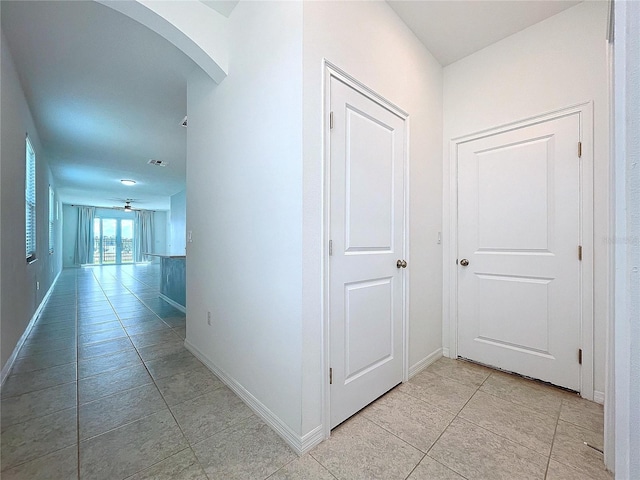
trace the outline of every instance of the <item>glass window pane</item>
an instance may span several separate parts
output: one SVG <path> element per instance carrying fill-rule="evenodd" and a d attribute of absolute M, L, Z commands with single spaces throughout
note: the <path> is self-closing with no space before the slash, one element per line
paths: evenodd
<path fill-rule="evenodd" d="M 133 263 L 133 220 L 127 220 L 123 219 L 121 222 L 121 263 Z"/>
<path fill-rule="evenodd" d="M 116 235 L 117 219 L 102 219 L 102 264 L 116 264 Z"/>
<path fill-rule="evenodd" d="M 97 264 L 101 263 L 101 218 L 94 218 L 94 222 L 93 226 L 94 230 L 94 251 L 93 255 L 94 255 L 93 263 Z"/>

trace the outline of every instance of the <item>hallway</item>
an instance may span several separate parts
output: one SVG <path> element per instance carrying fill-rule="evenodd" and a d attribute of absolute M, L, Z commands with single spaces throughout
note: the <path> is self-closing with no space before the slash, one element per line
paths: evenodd
<path fill-rule="evenodd" d="M 232 392 L 182 346 L 186 331 L 184 315 L 158 298 L 159 268 L 153 265 L 64 269 L 38 320 L 25 343 L 2 390 L 1 470 L 3 479 L 203 480 L 224 479 L 446 479 L 610 479 L 603 466 L 601 453 L 583 443 L 602 449 L 602 407 L 560 390 L 461 361 L 441 359 L 334 430 L 331 438 L 300 458 Z"/>

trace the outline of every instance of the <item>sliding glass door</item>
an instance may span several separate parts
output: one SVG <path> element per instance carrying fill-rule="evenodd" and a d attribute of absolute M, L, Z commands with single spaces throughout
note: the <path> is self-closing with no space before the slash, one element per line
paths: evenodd
<path fill-rule="evenodd" d="M 133 253 L 134 237 L 133 219 L 107 218 L 94 218 L 94 263 L 103 265 L 114 264 L 133 263 L 134 259 Z"/>
<path fill-rule="evenodd" d="M 119 249 L 120 259 L 119 263 L 134 263 L 134 258 L 133 250 L 134 246 L 134 237 L 133 219 L 120 219 L 120 240 Z"/>

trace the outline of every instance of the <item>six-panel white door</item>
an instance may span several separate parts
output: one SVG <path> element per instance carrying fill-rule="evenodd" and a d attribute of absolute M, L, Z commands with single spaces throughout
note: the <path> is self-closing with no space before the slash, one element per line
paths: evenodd
<path fill-rule="evenodd" d="M 580 161 L 578 157 L 579 117 L 574 114 L 460 144 L 458 153 L 458 355 L 463 357 L 575 390 L 580 390 L 580 366 L 578 361 L 581 327 L 579 237 L 580 227 Z"/>
<path fill-rule="evenodd" d="M 404 256 L 404 191 L 405 121 L 388 109 L 334 77 L 330 79 L 330 102 L 333 118 L 333 127 L 330 132 L 330 237 L 332 245 L 329 260 L 329 291 L 330 363 L 332 371 L 332 383 L 330 387 L 330 426 L 334 427 L 401 382 L 403 377 L 403 268 L 397 268 L 397 262 Z"/>

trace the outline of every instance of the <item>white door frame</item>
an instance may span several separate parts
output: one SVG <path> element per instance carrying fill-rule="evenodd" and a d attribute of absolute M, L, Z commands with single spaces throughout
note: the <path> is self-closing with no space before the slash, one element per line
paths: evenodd
<path fill-rule="evenodd" d="M 444 262 L 443 275 L 443 355 L 455 359 L 458 355 L 458 341 L 457 282 L 458 268 L 456 264 L 458 239 L 457 219 L 458 207 L 458 168 L 458 146 L 470 141 L 570 115 L 578 114 L 579 118 L 582 153 L 580 163 L 580 241 L 583 248 L 583 259 L 580 266 L 581 290 L 581 347 L 583 352 L 581 369 L 580 392 L 582 397 L 593 401 L 594 391 L 594 361 L 593 330 L 594 326 L 593 309 L 593 268 L 594 237 L 593 224 L 594 219 L 593 130 L 593 103 L 589 101 L 584 103 L 452 139 L 449 143 L 449 157 L 448 172 L 445 164 L 443 175 L 443 230 L 447 236 L 444 241 L 443 258 Z"/>
<path fill-rule="evenodd" d="M 330 390 L 329 379 L 330 357 L 330 300 L 329 295 L 330 269 L 329 258 L 330 194 L 331 190 L 330 175 L 330 127 L 329 123 L 330 103 L 330 79 L 335 77 L 363 95 L 404 119 L 405 123 L 405 153 L 403 170 L 404 174 L 404 222 L 403 257 L 411 269 L 411 260 L 409 256 L 409 135 L 410 128 L 409 114 L 368 87 L 325 59 L 323 63 L 323 105 L 322 109 L 323 139 L 323 187 L 322 265 L 322 315 L 323 319 L 322 340 L 322 358 L 321 362 L 323 374 L 322 389 L 322 422 L 324 438 L 329 438 L 331 430 L 330 423 Z M 409 362 L 408 333 L 409 275 L 407 270 L 403 275 L 402 341 L 403 349 L 402 355 L 403 359 L 403 383 L 408 380 Z"/>

